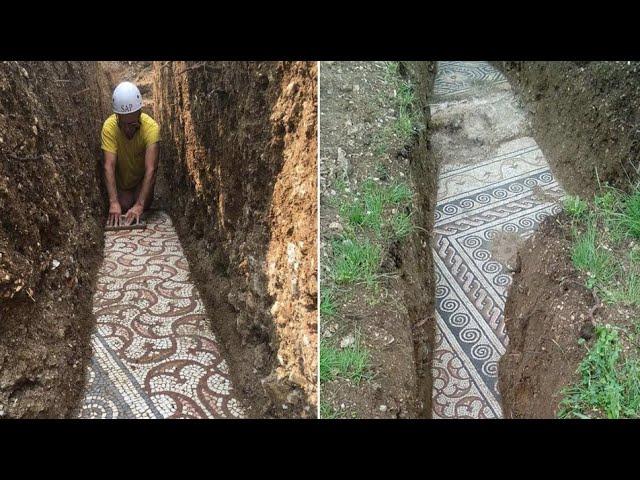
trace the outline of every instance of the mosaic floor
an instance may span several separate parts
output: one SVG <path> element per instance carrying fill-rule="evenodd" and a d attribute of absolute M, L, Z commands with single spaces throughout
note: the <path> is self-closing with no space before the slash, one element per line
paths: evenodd
<path fill-rule="evenodd" d="M 105 259 L 100 271 L 93 307 L 98 326 L 92 338 L 93 358 L 88 370 L 88 386 L 79 416 L 83 418 L 223 418 L 244 416 L 240 404 L 234 397 L 226 363 L 220 356 L 214 336 L 209 327 L 201 299 L 189 276 L 189 267 L 170 219 L 164 212 L 151 212 L 146 220 L 148 226 L 146 230 L 113 231 L 105 233 Z"/>
<path fill-rule="evenodd" d="M 475 87 L 495 87 L 502 84 L 508 85 L 506 78 L 488 63 L 484 62 L 447 61 L 445 62 L 438 62 L 438 71 L 433 93 L 433 98 L 439 100 L 449 96 L 453 97 L 467 92 Z"/>
<path fill-rule="evenodd" d="M 542 153 L 532 138 L 524 136 L 498 143 L 489 158 L 477 158 L 477 162 L 441 166 L 435 217 L 434 258 L 436 282 L 436 309 L 437 331 L 433 365 L 434 382 L 433 401 L 433 418 L 498 418 L 502 416 L 497 385 L 497 365 L 508 341 L 504 327 L 504 308 L 518 242 L 532 234 L 538 224 L 547 216 L 560 210 L 559 201 L 564 194 L 551 173 Z M 439 62 L 435 88 L 440 104 L 440 113 L 446 114 L 449 95 L 465 101 L 461 93 L 474 95 L 474 87 L 482 87 L 477 91 L 490 91 L 493 85 L 503 91 L 508 84 L 502 75 L 485 62 Z"/>

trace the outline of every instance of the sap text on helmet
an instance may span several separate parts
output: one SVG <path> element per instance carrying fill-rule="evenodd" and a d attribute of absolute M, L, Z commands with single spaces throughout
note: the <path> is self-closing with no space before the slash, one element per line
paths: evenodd
<path fill-rule="evenodd" d="M 113 113 L 126 114 L 138 111 L 142 108 L 142 97 L 139 90 L 135 84 L 126 81 L 120 83 L 115 89 L 113 93 L 112 101 Z"/>

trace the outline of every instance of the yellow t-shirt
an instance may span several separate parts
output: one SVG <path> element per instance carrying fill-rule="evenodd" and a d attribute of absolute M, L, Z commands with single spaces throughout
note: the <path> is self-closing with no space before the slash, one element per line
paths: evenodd
<path fill-rule="evenodd" d="M 101 135 L 102 150 L 117 154 L 115 174 L 117 189 L 129 190 L 133 188 L 143 179 L 145 171 L 145 153 L 146 147 L 160 141 L 160 127 L 148 114 L 142 113 L 140 119 L 140 128 L 131 140 L 127 139 L 118 126 L 116 113 L 114 113 L 104 122 Z"/>

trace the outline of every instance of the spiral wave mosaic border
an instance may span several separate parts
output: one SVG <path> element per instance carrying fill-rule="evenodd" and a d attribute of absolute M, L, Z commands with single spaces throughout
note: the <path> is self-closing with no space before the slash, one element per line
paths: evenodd
<path fill-rule="evenodd" d="M 510 270 L 492 255 L 492 241 L 499 233 L 516 235 L 524 239 L 531 235 L 546 216 L 560 212 L 559 201 L 564 194 L 554 178 L 542 153 L 532 138 L 524 137 L 510 143 L 512 149 L 472 165 L 446 166 L 440 173 L 435 214 L 434 256 L 436 287 L 436 344 L 433 360 L 433 418 L 498 418 L 502 416 L 497 386 L 498 362 L 508 343 L 504 322 L 504 308 L 507 294 L 512 278 Z M 505 82 L 504 78 L 488 64 L 481 62 L 440 62 L 434 90 L 442 96 L 466 92 L 472 83 L 485 82 L 485 87 Z"/>

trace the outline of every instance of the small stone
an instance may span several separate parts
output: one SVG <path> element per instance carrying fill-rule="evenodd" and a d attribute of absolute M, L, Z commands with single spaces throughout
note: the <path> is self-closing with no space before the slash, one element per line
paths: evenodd
<path fill-rule="evenodd" d="M 298 84 L 294 81 L 293 81 L 289 83 L 286 89 L 287 95 L 290 95 L 296 93 L 298 89 Z"/>
<path fill-rule="evenodd" d="M 329 228 L 332 230 L 336 230 L 340 232 L 344 231 L 343 230 L 343 226 L 338 222 L 332 222 L 331 224 L 330 222 Z"/>
<path fill-rule="evenodd" d="M 51 263 L 51 266 L 52 270 L 55 270 L 60 264 L 59 260 L 53 259 Z"/>
<path fill-rule="evenodd" d="M 379 410 L 382 412 L 386 412 L 387 410 L 387 406 L 385 405 L 380 405 Z"/>
<path fill-rule="evenodd" d="M 340 348 L 346 348 L 351 345 L 355 344 L 355 338 L 353 334 L 349 334 L 340 341 Z"/>
<path fill-rule="evenodd" d="M 342 148 L 338 147 L 337 152 L 337 165 L 343 178 L 347 177 L 348 167 L 348 160 L 346 154 L 346 153 Z"/>

